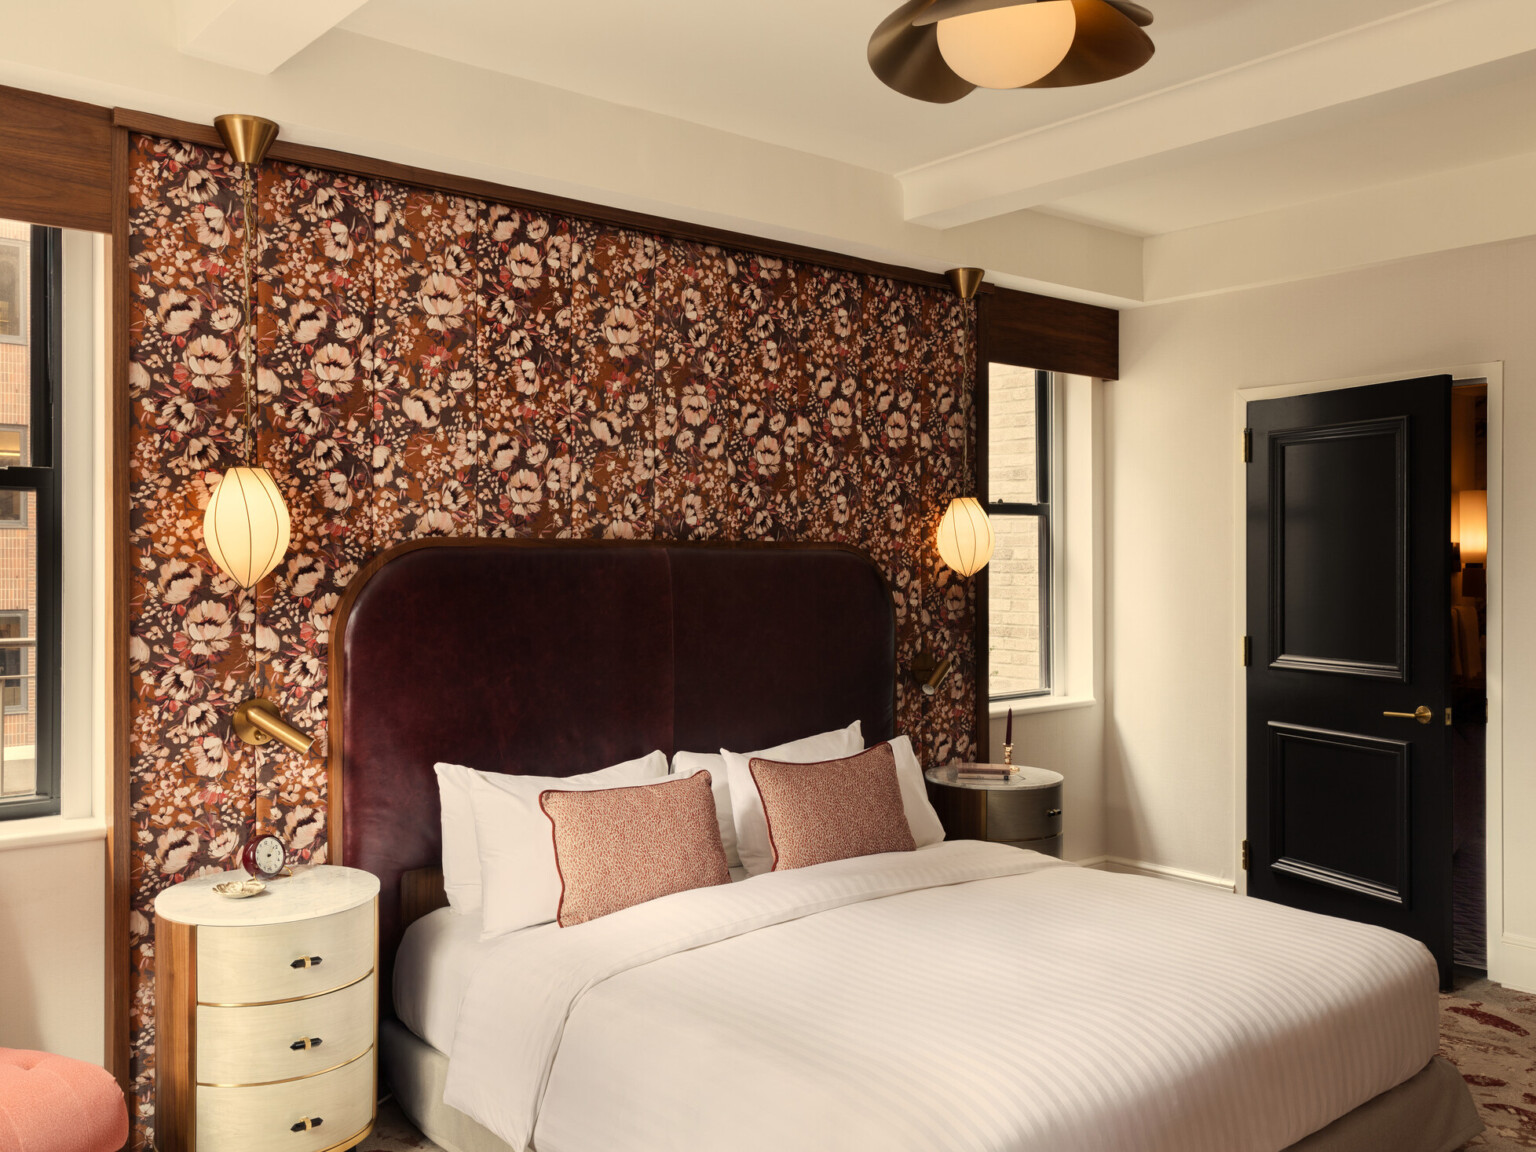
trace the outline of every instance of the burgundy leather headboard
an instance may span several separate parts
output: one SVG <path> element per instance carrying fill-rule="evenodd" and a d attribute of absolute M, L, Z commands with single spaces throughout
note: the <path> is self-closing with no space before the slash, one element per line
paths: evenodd
<path fill-rule="evenodd" d="M 373 872 L 381 879 L 381 1002 L 388 1003 L 393 956 L 400 937 L 399 881 L 402 873 L 438 863 L 442 844 L 434 762 L 447 761 L 490 771 L 561 776 L 592 770 L 654 751 L 756 749 L 860 720 L 868 743 L 894 736 L 895 629 L 893 597 L 882 572 L 861 552 L 834 545 L 712 545 L 442 539 L 405 544 L 378 557 L 349 587 L 332 626 L 330 693 L 330 859 Z"/>

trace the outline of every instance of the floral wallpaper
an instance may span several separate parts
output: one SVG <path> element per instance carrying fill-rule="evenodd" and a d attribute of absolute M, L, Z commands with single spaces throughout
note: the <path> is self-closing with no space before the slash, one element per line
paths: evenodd
<path fill-rule="evenodd" d="M 301 862 L 326 860 L 326 659 L 331 616 L 347 583 L 373 555 L 402 540 L 429 535 L 844 541 L 871 552 L 896 588 L 901 666 L 921 647 L 957 655 L 957 667 L 936 699 L 901 684 L 898 716 L 932 763 L 974 753 L 971 594 L 939 561 L 931 539 L 948 499 L 968 487 L 960 478 L 971 421 L 973 310 L 948 292 L 337 173 L 268 163 L 258 174 L 258 451 L 281 485 L 292 516 L 292 548 L 256 596 L 241 591 L 209 562 L 201 541 L 202 510 L 223 469 L 243 459 L 239 168 L 220 150 L 138 135 L 131 151 L 131 594 L 132 1022 L 137 1144 L 151 1147 L 153 1118 L 153 898 L 170 883 L 235 865 L 257 792 Z M 317 735 L 315 757 L 247 748 L 232 737 L 227 717 L 259 679 L 295 724 Z"/>

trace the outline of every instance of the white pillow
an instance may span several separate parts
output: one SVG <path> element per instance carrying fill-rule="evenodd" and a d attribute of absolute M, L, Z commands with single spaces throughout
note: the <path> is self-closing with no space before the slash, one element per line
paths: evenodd
<path fill-rule="evenodd" d="M 751 876 L 772 870 L 773 855 L 761 799 L 750 773 L 749 762 L 754 757 L 789 763 L 813 763 L 845 757 L 864 750 L 861 722 L 856 720 L 846 728 L 820 734 L 756 752 L 741 754 L 722 749 L 720 754 L 725 763 L 737 847 L 741 863 Z"/>
<path fill-rule="evenodd" d="M 672 772 L 679 776 L 706 769 L 711 775 L 713 797 L 722 844 L 726 854 L 728 868 L 739 868 L 741 864 L 738 848 L 727 770 L 723 757 L 718 754 L 679 752 L 674 755 L 672 762 Z"/>
<path fill-rule="evenodd" d="M 482 881 L 482 941 L 532 925 L 554 921 L 558 916 L 562 885 L 555 854 L 552 825 L 539 803 L 545 790 L 590 791 L 665 783 L 676 778 L 661 774 L 639 779 L 546 778 L 477 773 L 469 777 Z M 659 752 L 653 754 L 665 768 L 665 756 Z"/>
<path fill-rule="evenodd" d="M 863 750 L 861 734 L 858 747 L 842 752 L 819 755 L 786 755 L 788 746 L 745 755 L 722 751 L 727 767 L 742 863 L 750 875 L 772 870 L 773 855 L 761 799 L 750 771 L 750 759 L 759 758 L 788 763 L 812 763 L 844 757 Z M 916 846 L 920 848 L 944 840 L 944 829 L 928 798 L 922 770 L 909 737 L 901 735 L 890 742 L 895 760 L 903 809 Z"/>
<path fill-rule="evenodd" d="M 498 773 L 484 773 L 459 765 L 439 763 L 434 765 L 439 785 L 442 831 L 442 861 L 445 891 L 451 907 L 462 914 L 476 911 L 482 906 L 482 882 L 474 815 L 469 783 L 471 777 L 482 776 L 497 780 L 510 778 Z M 515 778 L 539 783 L 538 790 L 563 783 L 603 781 L 599 786 L 614 786 L 662 776 L 668 772 L 665 754 L 657 750 L 644 757 L 593 772 L 566 778 L 526 777 Z"/>

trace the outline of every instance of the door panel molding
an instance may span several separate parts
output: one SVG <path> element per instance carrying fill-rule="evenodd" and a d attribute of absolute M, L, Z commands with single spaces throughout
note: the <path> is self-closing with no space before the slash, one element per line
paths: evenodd
<path fill-rule="evenodd" d="M 1407 905 L 1410 891 L 1410 792 L 1412 745 L 1404 741 L 1274 721 L 1269 723 L 1273 791 L 1271 843 L 1275 858 L 1269 865 L 1272 871 L 1394 904 Z M 1395 840 L 1395 846 L 1381 854 L 1387 875 L 1371 878 L 1289 852 L 1286 817 L 1292 752 L 1302 754 L 1303 748 L 1326 749 L 1360 763 L 1362 759 L 1384 760 L 1390 794 L 1378 797 L 1384 803 L 1374 812 L 1363 811 L 1358 802 L 1348 817 L 1362 825 L 1361 836 L 1374 834 L 1380 841 Z M 1348 794 L 1347 789 L 1330 782 L 1330 792 Z"/>
<path fill-rule="evenodd" d="M 1286 601 L 1287 517 L 1277 512 L 1271 518 L 1271 614 L 1269 665 L 1272 669 L 1335 675 L 1359 676 L 1405 683 L 1410 680 L 1409 607 L 1409 422 L 1405 415 L 1322 426 L 1274 431 L 1269 434 L 1270 486 L 1272 506 L 1278 510 L 1286 507 L 1287 488 L 1286 477 L 1287 450 L 1307 445 L 1332 443 L 1381 436 L 1392 436 L 1394 456 L 1392 481 L 1394 490 L 1393 528 L 1395 532 L 1392 621 L 1394 657 L 1387 662 L 1286 651 L 1287 622 Z"/>

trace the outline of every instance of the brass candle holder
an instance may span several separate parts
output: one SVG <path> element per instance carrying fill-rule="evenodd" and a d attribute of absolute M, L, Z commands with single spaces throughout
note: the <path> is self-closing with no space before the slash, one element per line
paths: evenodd
<path fill-rule="evenodd" d="M 1003 762 L 1011 768 L 1013 765 L 1012 756 L 1014 747 L 1012 743 L 1005 743 L 1003 746 Z"/>

